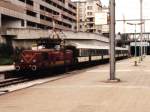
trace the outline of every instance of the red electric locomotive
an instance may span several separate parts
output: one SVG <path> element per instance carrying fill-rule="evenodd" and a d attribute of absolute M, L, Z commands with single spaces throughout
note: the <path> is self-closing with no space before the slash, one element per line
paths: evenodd
<path fill-rule="evenodd" d="M 73 52 L 70 50 L 63 50 L 47 49 L 42 49 L 40 50 L 25 50 L 20 54 L 19 58 L 15 64 L 16 70 L 19 71 L 31 70 L 34 71 L 48 68 L 52 68 L 52 67 L 68 65 L 72 64 L 73 58 Z"/>

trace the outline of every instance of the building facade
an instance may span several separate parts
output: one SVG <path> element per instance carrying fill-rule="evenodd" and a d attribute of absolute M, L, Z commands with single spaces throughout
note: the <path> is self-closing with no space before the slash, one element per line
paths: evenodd
<path fill-rule="evenodd" d="M 109 26 L 110 20 L 109 11 L 109 7 L 104 6 L 103 5 L 102 12 L 107 13 L 107 24 L 106 25 L 102 25 L 102 34 L 104 34 L 105 36 L 105 33 L 108 37 L 109 33 Z"/>
<path fill-rule="evenodd" d="M 0 33 L 1 37 L 5 35 L 6 37 L 7 33 L 7 28 L 24 28 L 47 29 L 51 29 L 54 27 L 57 29 L 69 30 L 73 31 L 76 30 L 76 5 L 69 0 L 0 0 Z"/>
<path fill-rule="evenodd" d="M 100 25 L 95 25 L 95 13 L 98 13 L 102 11 L 102 5 L 100 1 L 101 0 L 87 0 L 84 2 L 80 2 L 76 3 L 77 5 L 77 30 L 80 31 L 86 32 L 97 33 L 101 33 L 102 31 L 102 26 Z"/>

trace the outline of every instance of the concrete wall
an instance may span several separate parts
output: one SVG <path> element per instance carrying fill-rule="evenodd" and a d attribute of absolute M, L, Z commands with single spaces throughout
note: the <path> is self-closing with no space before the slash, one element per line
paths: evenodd
<path fill-rule="evenodd" d="M 2 25 L 2 23 L 1 19 L 2 21 L 1 16 L 1 12 L 0 15 L 0 43 L 3 43 L 4 41 L 4 40 L 1 35 L 2 33 L 2 28 L 1 30 Z"/>
<path fill-rule="evenodd" d="M 13 48 L 19 47 L 18 48 L 31 49 L 33 45 L 35 42 L 35 40 L 13 40 L 12 43 Z"/>
<path fill-rule="evenodd" d="M 0 43 L 6 43 L 6 41 L 5 37 L 0 35 Z"/>
<path fill-rule="evenodd" d="M 0 34 L 0 43 L 2 43 L 3 42 L 2 37 Z"/>
<path fill-rule="evenodd" d="M 25 29 L 21 28 L 23 29 L 15 28 L 17 29 L 14 28 L 12 29 L 8 29 L 7 31 L 7 35 L 16 35 L 17 37 L 17 39 L 28 39 L 29 41 L 29 39 L 33 40 L 34 39 L 38 39 L 42 37 L 47 37 L 51 34 L 47 31 L 49 30 L 34 29 Z"/>

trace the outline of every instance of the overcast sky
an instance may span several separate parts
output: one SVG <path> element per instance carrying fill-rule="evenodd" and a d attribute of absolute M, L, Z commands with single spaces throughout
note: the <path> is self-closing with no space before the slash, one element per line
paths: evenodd
<path fill-rule="evenodd" d="M 140 0 L 116 0 L 116 19 L 123 19 L 123 16 L 125 16 L 125 19 L 140 19 Z M 148 19 L 150 18 L 150 0 L 143 0 L 143 18 Z M 121 26 L 123 27 L 123 23 L 119 22 L 117 22 L 117 24 L 116 28 L 117 32 L 123 32 L 123 28 L 121 28 Z M 125 29 L 126 27 L 126 32 L 134 32 L 134 26 L 130 26 L 126 24 L 125 27 L 126 25 Z M 148 32 L 150 32 L 150 21 L 146 21 L 146 25 L 145 30 Z M 140 32 L 140 26 L 137 27 L 137 32 Z M 107 0 L 103 0 L 105 1 Z M 135 23 L 137 23 L 136 21 Z"/>
<path fill-rule="evenodd" d="M 140 17 L 140 0 L 116 0 L 116 20 L 124 19 L 123 18 L 124 15 L 125 19 L 139 19 Z M 123 22 L 117 22 L 116 27 L 116 32 L 124 32 L 124 26 L 125 26 L 125 31 L 128 32 L 134 32 L 134 26 L 124 25 L 123 26 Z M 150 17 L 150 0 L 143 0 L 143 18 L 145 18 L 149 19 Z M 150 32 L 150 21 L 146 21 L 146 28 L 145 28 L 147 32 Z M 109 1 L 110 0 L 101 0 L 103 6 L 104 5 L 108 5 Z M 137 26 L 137 32 L 140 32 L 140 26 Z M 77 0 L 73 0 L 71 1 L 75 1 Z M 135 23 L 137 23 L 136 21 Z"/>

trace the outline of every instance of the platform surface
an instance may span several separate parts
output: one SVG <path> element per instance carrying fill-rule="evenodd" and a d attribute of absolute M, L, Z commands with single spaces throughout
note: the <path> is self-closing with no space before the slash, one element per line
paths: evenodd
<path fill-rule="evenodd" d="M 34 86 L 29 88 L 4 95 L 0 96 L 0 112 L 150 112 L 150 56 L 147 56 L 142 63 L 140 63 L 136 68 L 134 65 L 134 59 L 128 59 L 117 62 L 116 71 L 116 76 L 121 79 L 121 83 L 104 83 L 109 77 L 109 64 L 102 65 L 79 71 L 75 71 L 69 75 L 73 75 L 72 76 L 51 82 L 46 83 L 41 85 Z"/>

